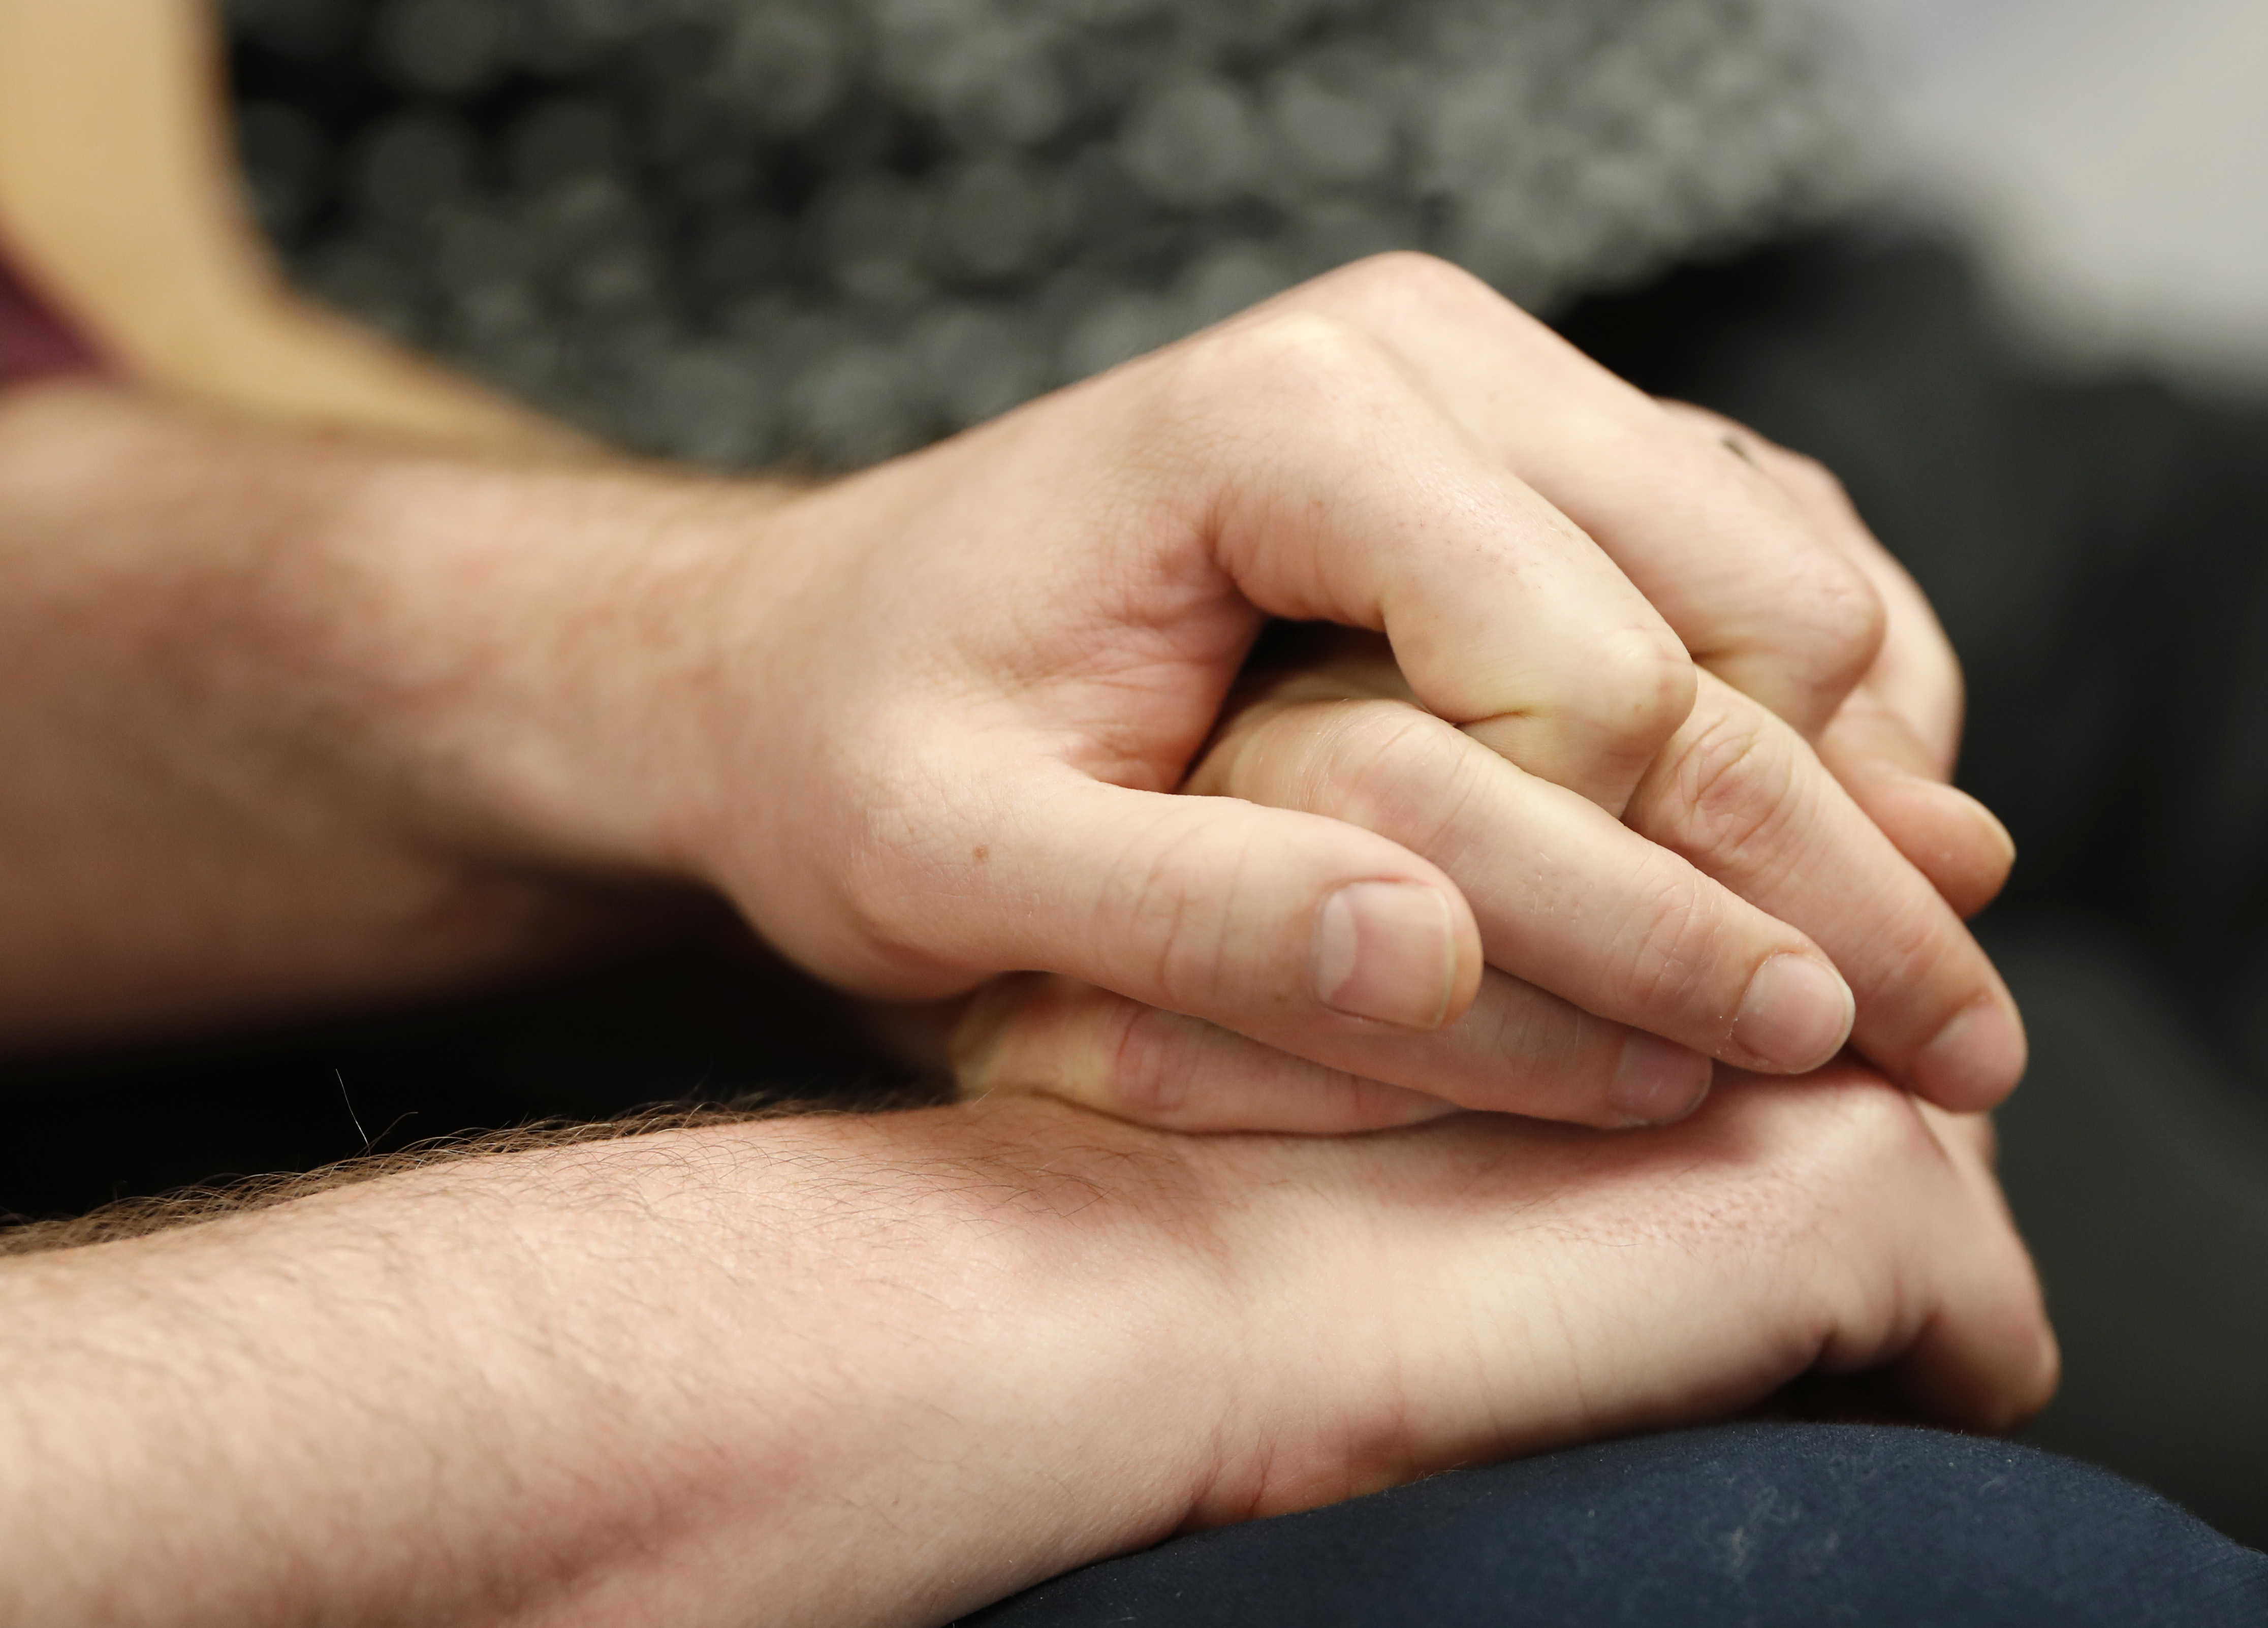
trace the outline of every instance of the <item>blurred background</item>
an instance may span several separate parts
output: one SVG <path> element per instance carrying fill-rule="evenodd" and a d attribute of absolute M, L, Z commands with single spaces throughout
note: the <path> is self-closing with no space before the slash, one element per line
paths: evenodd
<path fill-rule="evenodd" d="M 1948 549 L 1883 490 L 1866 505 L 1942 600 L 1998 568 L 2015 604 L 1997 616 L 1966 599 L 1952 619 L 1976 688 L 1967 780 L 2011 814 L 2024 849 L 2016 888 L 1984 929 L 2025 1006 L 2036 1044 L 2032 1075 L 2002 1118 L 2007 1185 L 2046 1277 L 2069 1365 L 2065 1393 L 2031 1436 L 2150 1481 L 2257 1546 L 2268 1546 L 2268 983 L 2260 977 L 2261 848 L 2268 842 L 2268 714 L 2260 710 L 2268 629 L 2258 583 L 2268 541 L 2268 423 L 2257 404 L 2268 382 L 2268 9 L 2246 0 L 1822 0 L 1843 34 L 1845 71 L 1874 117 L 1885 186 L 1867 213 L 1939 241 L 1970 268 L 1984 339 L 2016 380 L 1955 434 L 1992 449 L 1966 479 L 1985 521 Z M 2064 704 L 2016 677 L 2007 647 L 2044 620 L 2061 622 L 2045 666 L 2129 694 Z M 2043 750 L 2039 732 L 2061 727 L 2094 740 Z M 2122 473 L 2088 479 L 2077 466 L 2099 454 Z"/>
<path fill-rule="evenodd" d="M 1957 228 L 1985 262 L 2004 309 L 2032 339 L 2068 357 L 2152 360 L 2197 376 L 2242 383 L 2268 378 L 2268 11 L 2247 0 L 1822 0 L 1845 34 L 1853 77 L 1881 117 L 1881 148 L 1909 208 Z"/>
<path fill-rule="evenodd" d="M 718 468 L 849 468 L 951 432 L 1373 248 L 1423 247 L 1472 267 L 1646 387 L 1709 403 L 1825 460 L 1937 601 L 1972 678 L 1966 784 L 2005 815 L 2023 851 L 2009 895 L 1979 924 L 2033 1024 L 2034 1073 L 2003 1117 L 2006 1178 L 2066 1342 L 2067 1387 L 2031 1438 L 2143 1479 L 2250 1543 L 2268 1544 L 2268 11 L 2249 0 L 229 0 L 227 61 L 250 200 L 302 288 L 592 432 L 638 450 Z M 0 1207 L 41 1215 L 233 1172 L 306 1167 L 421 1136 L 702 1095 L 889 1094 L 909 1084 L 846 1004 L 809 990 L 725 928 L 596 980 L 122 1056 L 0 1064 L 26 1118 L 0 1154 Z"/>

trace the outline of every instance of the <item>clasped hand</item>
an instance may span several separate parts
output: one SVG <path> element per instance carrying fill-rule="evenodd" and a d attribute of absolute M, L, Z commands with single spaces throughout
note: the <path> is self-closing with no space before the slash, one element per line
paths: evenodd
<path fill-rule="evenodd" d="M 976 997 L 959 1039 L 964 1107 L 706 1128 L 398 1175 L 177 1237 L 90 1251 L 13 1277 L 40 1418 L 155 1418 L 113 1480 L 210 1528 L 201 1555 L 257 1531 L 263 1552 L 210 1573 L 257 1580 L 272 1554 L 318 1598 L 380 1586 L 440 1598 L 394 1565 L 455 1532 L 480 1599 L 513 1576 L 542 1598 L 575 1576 L 618 1600 L 686 1578 L 742 1620 L 936 1617 L 1102 1552 L 1491 1455 L 1725 1414 L 1812 1370 L 1875 1373 L 1896 1397 L 1954 1423 L 2000 1428 L 2044 1400 L 2057 1363 L 2035 1281 L 1992 1179 L 1985 1109 L 2015 1082 L 2024 1043 L 2008 995 L 1960 923 L 1999 886 L 2010 850 L 1992 818 L 1946 785 L 1959 717 L 1958 674 L 1927 608 L 1817 470 L 1728 424 L 1647 400 L 1461 273 L 1404 256 L 1366 264 L 927 452 L 828 486 L 789 490 L 617 467 L 510 465 L 230 426 L 104 386 L 26 389 L 0 411 L 13 586 L 12 1012 L 87 1013 L 401 986 L 558 939 L 554 904 L 593 874 L 708 883 L 807 969 L 879 998 Z M 209 1477 L 169 1503 L 174 1421 L 243 1416 L 306 1433 L 308 1477 Z M 136 1351 L 166 1328 L 228 1360 L 169 1364 L 175 1391 L 119 1382 L 85 1351 Z M 33 1512 L 95 1556 L 120 1496 L 99 1472 Z M 215 1306 L 287 1332 L 247 1365 Z M 1175 1131 L 1380 1131 L 1369 1137 L 1174 1135 Z M 352 1486 L 320 1471 L 358 1430 Z M 526 1488 L 572 1489 L 529 1517 Z"/>
<path fill-rule="evenodd" d="M 610 823 L 726 890 L 774 940 L 821 975 L 885 998 L 949 996 L 1004 972 L 1047 972 L 989 993 L 961 1040 L 963 1079 L 978 1092 L 1037 1087 L 1178 1128 L 1352 1129 L 1470 1106 L 1611 1125 L 1675 1120 L 1697 1102 L 1716 1062 L 1801 1073 L 1852 1042 L 1890 1079 L 1957 1111 L 1990 1107 L 2021 1073 L 2024 1043 L 2012 1002 L 1958 918 L 1996 891 L 2011 853 L 1997 821 L 1947 785 L 1960 708 L 1958 671 L 1926 606 L 1816 468 L 1704 413 L 1659 404 L 1608 374 L 1481 284 L 1438 262 L 1401 255 L 1337 272 L 1216 329 L 929 451 L 783 504 L 751 546 L 733 532 L 700 593 L 669 716 L 642 718 L 641 754 L 709 766 L 704 775 L 585 774 L 622 792 Z M 1225 729 L 1217 718 L 1265 617 L 1367 630 L 1248 681 Z"/>

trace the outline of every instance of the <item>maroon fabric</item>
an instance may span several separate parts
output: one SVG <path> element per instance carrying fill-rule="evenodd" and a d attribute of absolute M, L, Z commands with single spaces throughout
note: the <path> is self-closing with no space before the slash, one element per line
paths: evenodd
<path fill-rule="evenodd" d="M 0 387 L 37 378 L 69 372 L 99 371 L 102 365 L 97 352 L 54 312 L 10 265 L 4 251 L 0 251 Z"/>

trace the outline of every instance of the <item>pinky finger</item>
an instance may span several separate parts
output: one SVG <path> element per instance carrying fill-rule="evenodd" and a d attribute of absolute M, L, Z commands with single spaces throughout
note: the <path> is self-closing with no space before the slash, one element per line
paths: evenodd
<path fill-rule="evenodd" d="M 950 1053 L 962 1098 L 1042 1094 L 1155 1128 L 1189 1132 L 1226 1131 L 1340 1134 L 1409 1126 L 1460 1111 L 1450 1102 L 1300 1059 L 1197 1019 L 1153 1008 L 1109 991 L 1054 975 L 1024 974 L 995 981 L 974 1002 L 954 1034 Z"/>

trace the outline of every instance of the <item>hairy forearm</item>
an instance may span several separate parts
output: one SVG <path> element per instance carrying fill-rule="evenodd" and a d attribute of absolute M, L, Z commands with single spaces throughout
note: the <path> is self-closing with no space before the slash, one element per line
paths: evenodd
<path fill-rule="evenodd" d="M 0 1618 L 48 1623 L 595 1623 L 935 1624 L 1042 1576 L 1191 1527 L 1304 1507 L 1451 1465 L 1736 1410 L 1817 1365 L 1845 1372 L 1896 1363 L 1906 1397 L 1956 1424 L 1997 1429 L 2043 1401 L 2054 1370 L 2036 1287 L 1970 1130 L 1847 1068 L 1793 1086 L 1728 1082 L 1694 1118 L 1668 1131 L 1614 1136 L 1481 1116 L 1372 1138 L 1174 1138 L 1042 1101 L 746 1124 L 468 1161 L 147 1239 L 23 1258 L 0 1269 Z"/>
<path fill-rule="evenodd" d="M 1202 1251 L 1162 1227 L 1174 1171 L 1108 1122 L 1025 1116 L 1020 1136 L 960 1113 L 867 1120 L 828 1118 L 696 1131 L 459 1164 L 148 1240 L 11 1262 L 0 1279 L 9 1406 L 0 1412 L 0 1616 L 12 1621 L 551 1623 L 830 1624 L 937 1621 L 1053 1571 L 1164 1535 L 1185 1516 L 1207 1475 L 1223 1316 Z"/>
<path fill-rule="evenodd" d="M 107 386 L 72 384 L 16 390 L 0 403 L 0 744 L 11 769 L 0 788 L 0 1044 L 435 985 L 552 954 L 626 918 L 620 891 L 568 879 L 638 871 L 615 853 L 562 853 L 482 788 L 541 748 L 543 727 L 603 711 L 582 695 L 527 693 L 567 677 L 620 706 L 650 677 L 594 648 L 661 512 L 710 486 L 622 470 L 545 474 L 335 438 L 296 436 L 216 423 Z"/>

